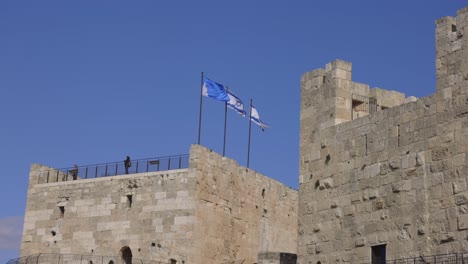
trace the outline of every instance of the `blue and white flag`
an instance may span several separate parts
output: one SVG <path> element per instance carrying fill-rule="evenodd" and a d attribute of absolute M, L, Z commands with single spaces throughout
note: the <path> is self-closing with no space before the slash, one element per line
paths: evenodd
<path fill-rule="evenodd" d="M 203 77 L 203 81 L 202 94 L 203 96 L 210 97 L 216 100 L 227 102 L 231 101 L 223 85 L 215 82 L 205 77 Z"/>
<path fill-rule="evenodd" d="M 242 101 L 235 95 L 230 91 L 229 90 L 227 91 L 228 97 L 231 99 L 227 102 L 227 106 L 235 111 L 239 114 L 244 117 L 246 116 L 246 113 L 244 109 L 244 105 Z"/>
<path fill-rule="evenodd" d="M 261 127 L 262 131 L 267 128 L 269 128 L 269 127 L 266 123 L 262 121 L 259 115 L 257 110 L 256 109 L 252 104 L 251 106 L 251 110 L 250 119 L 255 123 Z"/>

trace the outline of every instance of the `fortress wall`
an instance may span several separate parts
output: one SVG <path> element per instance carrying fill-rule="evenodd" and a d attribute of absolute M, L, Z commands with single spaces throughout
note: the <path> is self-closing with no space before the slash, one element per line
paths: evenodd
<path fill-rule="evenodd" d="M 43 166 L 35 163 L 31 168 L 30 181 L 21 249 L 21 256 L 42 253 L 79 254 L 114 256 L 119 255 L 119 250 L 124 246 L 129 246 L 135 258 L 158 260 L 168 262 L 171 257 L 179 261 L 185 260 L 191 247 L 195 205 L 195 179 L 187 169 L 107 177 L 94 179 L 58 182 L 45 184 L 35 184 Z M 129 198 L 130 194 L 132 200 L 130 205 Z M 60 211 L 61 206 L 65 212 Z"/>
<path fill-rule="evenodd" d="M 196 223 L 193 235 L 194 243 L 192 263 L 223 263 L 229 261 L 244 260 L 248 263 L 257 263 L 257 255 L 261 252 L 296 253 L 297 241 L 297 191 L 286 186 L 253 170 L 241 166 L 233 160 L 222 156 L 208 149 L 198 145 L 193 145 L 190 154 L 190 173 L 194 173 L 197 180 L 197 206 L 195 215 Z"/>
<path fill-rule="evenodd" d="M 468 230 L 467 154 L 468 150 L 468 73 L 467 41 L 468 9 L 461 9 L 455 18 L 444 18 L 437 21 L 437 90 L 434 95 L 349 121 L 339 118 L 350 114 L 343 105 L 333 105 L 328 102 L 348 102 L 346 96 L 355 85 L 350 78 L 351 74 L 336 74 L 332 72 L 351 71 L 350 63 L 335 61 L 326 70 L 320 69 L 304 74 L 302 81 L 300 164 L 298 263 L 370 263 L 372 246 L 386 245 L 386 259 L 394 259 L 460 252 L 466 251 Z M 341 116 L 333 115 L 342 111 Z"/>
<path fill-rule="evenodd" d="M 299 193 L 299 244 L 298 253 L 300 261 L 331 263 L 369 261 L 372 245 L 387 244 L 388 259 L 464 251 L 468 246 L 466 241 L 468 193 L 466 189 L 466 153 L 468 149 L 468 120 L 460 116 L 455 109 L 451 111 L 436 111 L 435 95 L 407 104 L 322 130 L 315 139 L 320 150 L 315 159 L 306 151 L 301 157 L 301 168 L 302 182 Z"/>
<path fill-rule="evenodd" d="M 199 145 L 192 145 L 190 153 L 189 169 L 186 169 L 64 181 L 67 175 L 58 173 L 58 177 L 49 178 L 49 184 L 43 182 L 51 168 L 38 164 L 31 165 L 30 177 L 21 251 L 22 256 L 51 253 L 105 256 L 118 256 L 122 247 L 129 246 L 135 258 L 169 262 L 173 259 L 180 263 L 223 263 L 228 261 L 245 260 L 250 263 L 257 262 L 259 256 L 265 253 L 289 257 L 296 253 L 297 237 L 297 191 L 247 168 L 242 167 L 235 162 Z"/>

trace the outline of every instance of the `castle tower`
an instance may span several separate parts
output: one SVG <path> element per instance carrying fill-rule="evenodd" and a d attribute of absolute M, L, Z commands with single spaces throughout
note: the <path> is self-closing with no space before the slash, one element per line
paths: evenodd
<path fill-rule="evenodd" d="M 463 107 L 468 106 L 466 89 L 468 77 L 468 8 L 463 8 L 457 12 L 457 17 L 444 17 L 436 21 L 436 66 L 438 111 L 443 111 L 455 107 Z"/>
<path fill-rule="evenodd" d="M 301 82 L 301 100 L 298 250 L 298 263 L 381 263 L 386 260 L 405 259 L 430 260 L 439 263 L 449 260 L 446 254 L 457 254 L 450 257 L 468 259 L 462 254 L 468 247 L 466 232 L 468 228 L 468 183 L 466 177 L 468 169 L 468 41 L 468 7 L 458 11 L 456 18 L 446 17 L 438 20 L 436 24 L 436 65 L 437 89 L 434 95 L 423 98 L 406 97 L 402 93 L 375 88 L 351 81 L 351 63 L 334 60 L 323 69 L 319 69 L 303 74 Z"/>

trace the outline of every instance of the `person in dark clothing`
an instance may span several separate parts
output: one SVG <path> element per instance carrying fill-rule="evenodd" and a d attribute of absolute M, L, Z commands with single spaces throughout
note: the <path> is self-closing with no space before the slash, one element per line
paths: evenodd
<path fill-rule="evenodd" d="M 78 167 L 75 163 L 72 170 L 70 170 L 70 171 L 72 175 L 73 180 L 76 180 L 78 175 Z"/>
<path fill-rule="evenodd" d="M 131 165 L 131 160 L 129 156 L 128 155 L 124 161 L 125 170 L 125 174 L 128 174 L 129 172 L 129 167 L 131 167 L 132 163 Z"/>

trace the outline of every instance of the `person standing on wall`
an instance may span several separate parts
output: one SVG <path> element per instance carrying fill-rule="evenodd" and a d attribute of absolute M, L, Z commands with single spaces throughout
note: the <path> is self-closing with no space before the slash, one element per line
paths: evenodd
<path fill-rule="evenodd" d="M 73 168 L 70 172 L 72 173 L 72 176 L 73 180 L 77 180 L 78 172 L 78 168 L 77 164 L 74 164 Z"/>
<path fill-rule="evenodd" d="M 124 161 L 125 170 L 125 174 L 128 174 L 129 172 L 129 167 L 131 167 L 132 166 L 130 157 L 128 155 Z"/>

